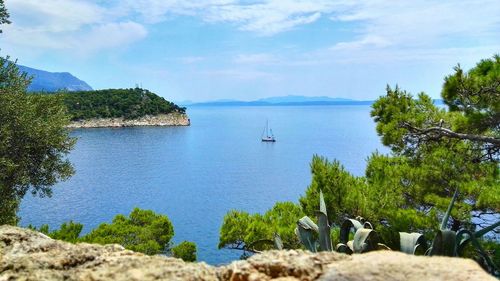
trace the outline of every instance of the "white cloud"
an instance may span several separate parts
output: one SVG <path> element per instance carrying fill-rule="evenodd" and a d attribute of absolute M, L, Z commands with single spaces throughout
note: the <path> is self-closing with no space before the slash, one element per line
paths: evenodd
<path fill-rule="evenodd" d="M 10 49 L 32 49 L 38 51 L 42 49 L 55 50 L 66 50 L 73 53 L 86 54 L 97 51 L 126 45 L 143 38 L 147 35 L 147 30 L 142 24 L 128 20 L 122 21 L 118 18 L 113 17 L 113 11 L 87 1 L 75 0 L 48 0 L 44 1 L 32 0 L 18 0 L 6 3 L 11 16 L 13 23 L 4 27 L 4 32 L 2 36 L 3 45 Z"/>
<path fill-rule="evenodd" d="M 128 0 L 121 3 L 122 8 L 126 9 L 131 13 L 140 15 L 144 21 L 151 23 L 161 22 L 175 16 L 182 15 L 192 16 L 200 18 L 205 22 L 214 23 L 229 23 L 235 25 L 241 30 L 254 32 L 258 34 L 268 36 L 292 29 L 297 26 L 312 23 L 319 19 L 323 13 L 329 13 L 340 7 L 345 6 L 344 1 L 318 0 L 278 0 L 256 1 L 216 0 Z"/>
<path fill-rule="evenodd" d="M 233 62 L 237 64 L 266 64 L 275 63 L 279 61 L 278 58 L 273 55 L 265 53 L 258 53 L 256 54 L 240 54 L 234 57 Z"/>
<path fill-rule="evenodd" d="M 471 0 L 461 1 L 445 0 L 438 2 L 427 0 L 403 1 L 365 0 L 156 0 L 11 0 L 6 4 L 12 16 L 13 24 L 2 27 L 5 31 L 1 37 L 3 49 L 28 48 L 75 50 L 83 54 L 130 44 L 146 37 L 148 25 L 172 19 L 179 16 L 189 16 L 211 24 L 229 24 L 240 30 L 266 36 L 270 36 L 318 21 L 321 17 L 331 19 L 331 25 L 349 23 L 350 39 L 335 43 L 336 38 L 331 38 L 333 45 L 320 47 L 318 52 L 303 55 L 293 61 L 296 65 L 320 63 L 332 58 L 336 60 L 368 60 L 388 58 L 390 53 L 397 53 L 403 58 L 411 58 L 417 54 L 428 59 L 430 53 L 442 54 L 442 50 L 458 45 L 468 49 L 479 47 L 500 45 L 500 5 L 498 0 Z M 233 58 L 233 63 L 246 64 L 287 63 L 286 54 L 282 54 L 279 59 L 268 54 L 243 54 Z M 201 61 L 199 56 L 180 58 L 181 63 L 189 64 Z M 303 46 L 308 42 L 297 42 Z"/>
<path fill-rule="evenodd" d="M 31 31 L 44 32 L 61 32 L 78 30 L 84 25 L 102 22 L 105 17 L 105 9 L 95 4 L 79 0 L 46 0 L 42 1 L 36 0 L 17 0 L 15 1 L 9 1 L 6 4 L 16 26 L 22 29 L 27 29 Z"/>
<path fill-rule="evenodd" d="M 359 40 L 346 42 L 340 42 L 331 47 L 331 50 L 354 50 L 363 48 L 367 47 L 372 48 L 380 48 L 390 46 L 391 44 L 389 41 L 381 37 L 371 35 L 367 35 L 367 36 Z"/>
<path fill-rule="evenodd" d="M 100 50 L 124 46 L 141 39 L 147 35 L 147 31 L 142 25 L 129 21 L 128 22 L 106 23 L 93 25 L 76 33 L 67 31 L 55 32 L 41 32 L 36 29 L 25 28 L 15 25 L 9 26 L 4 35 L 5 41 L 13 47 L 25 48 L 37 50 L 43 49 L 67 51 L 74 54 L 87 55 Z"/>
<path fill-rule="evenodd" d="M 87 33 L 78 38 L 73 38 L 72 47 L 77 48 L 83 44 L 88 46 L 83 50 L 89 51 L 112 48 L 127 45 L 146 37 L 147 31 L 144 26 L 135 22 L 127 21 L 128 22 L 108 23 L 94 27 Z"/>
<path fill-rule="evenodd" d="M 421 46 L 433 46 L 451 40 L 466 40 L 470 42 L 487 38 L 500 38 L 500 5 L 497 0 L 465 1 L 401 1 L 391 2 L 379 0 L 373 1 L 360 1 L 348 9 L 331 17 L 333 21 L 354 22 L 362 23 L 358 33 L 361 38 L 373 37 L 402 46 L 412 47 Z"/>
<path fill-rule="evenodd" d="M 221 79 L 228 79 L 232 80 L 234 79 L 243 81 L 260 80 L 276 80 L 280 77 L 275 73 L 257 70 L 245 69 L 221 69 L 219 70 L 212 70 L 200 72 L 200 74 L 213 78 Z"/>

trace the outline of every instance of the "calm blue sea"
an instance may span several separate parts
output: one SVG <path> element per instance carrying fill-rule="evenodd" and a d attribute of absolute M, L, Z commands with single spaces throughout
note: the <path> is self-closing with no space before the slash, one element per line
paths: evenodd
<path fill-rule="evenodd" d="M 76 169 L 76 174 L 68 181 L 54 186 L 52 198 L 39 198 L 26 195 L 19 214 L 22 218 L 21 225 L 35 225 L 48 224 L 54 228 L 66 221 L 73 220 L 84 224 L 84 233 L 104 222 L 110 222 L 117 213 L 127 214 L 135 207 L 150 209 L 168 216 L 174 225 L 176 242 L 187 240 L 197 242 L 199 260 L 212 264 L 222 264 L 238 258 L 241 252 L 217 249 L 219 230 L 224 214 L 232 208 L 252 212 L 264 212 L 278 201 L 297 201 L 311 181 L 309 164 L 314 154 L 340 160 L 354 175 L 364 175 L 365 159 L 375 150 L 385 151 L 375 131 L 375 125 L 369 114 L 370 106 L 287 106 L 283 107 L 196 107 L 187 109 L 193 125 L 186 127 L 153 127 L 109 129 L 82 129 L 73 131 L 72 135 L 78 138 L 76 147 L 69 157 Z M 261 143 L 260 138 L 267 119 L 277 139 L 277 143 Z"/>

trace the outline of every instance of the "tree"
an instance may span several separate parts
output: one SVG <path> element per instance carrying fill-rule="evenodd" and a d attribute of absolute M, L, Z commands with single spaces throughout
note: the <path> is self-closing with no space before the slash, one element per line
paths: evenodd
<path fill-rule="evenodd" d="M 225 215 L 220 232 L 219 241 L 219 248 L 225 248 L 243 251 L 242 257 L 246 257 L 250 254 L 274 248 L 274 238 L 276 233 L 280 236 L 285 248 L 299 248 L 300 244 L 294 231 L 297 220 L 303 216 L 303 212 L 299 206 L 291 202 L 277 202 L 275 206 L 263 215 L 259 214 L 250 215 L 249 213 L 240 211 L 232 210 Z"/>
<path fill-rule="evenodd" d="M 399 241 L 397 231 L 422 232 L 431 238 L 433 231 L 437 229 L 439 218 L 446 209 L 455 190 L 459 188 L 459 195 L 452 212 L 451 229 L 483 227 L 488 225 L 487 221 L 477 220 L 500 213 L 499 157 L 498 146 L 500 123 L 500 58 L 496 56 L 492 59 L 482 61 L 467 73 L 457 67 L 455 73 L 445 78 L 442 95 L 445 104 L 449 105 L 449 110 L 435 105 L 430 97 L 421 92 L 416 99 L 409 93 L 398 88 L 387 88 L 387 94 L 378 99 L 373 105 L 372 115 L 377 123 L 377 131 L 385 145 L 391 149 L 391 154 L 385 155 L 375 152 L 368 158 L 365 177 L 356 177 L 346 171 L 338 161 L 331 162 L 315 155 L 311 164 L 312 182 L 300 199 L 300 203 L 305 214 L 314 218 L 318 209 L 319 190 L 323 191 L 330 223 L 338 227 L 344 218 L 360 216 L 373 223 L 385 243 L 394 248 Z"/>
<path fill-rule="evenodd" d="M 324 194 L 324 198 L 330 223 L 340 225 L 344 219 L 353 215 L 361 214 L 364 207 L 364 202 L 362 194 L 366 188 L 366 183 L 364 178 L 360 177 L 356 177 L 351 174 L 337 161 L 330 162 L 326 158 L 314 155 L 311 164 L 312 181 L 311 185 L 307 188 L 305 194 L 299 200 L 301 207 L 308 216 L 315 217 L 318 210 L 319 195 L 319 191 L 322 190 Z"/>
<path fill-rule="evenodd" d="M 172 252 L 174 257 L 179 258 L 187 262 L 195 262 L 197 258 L 196 255 L 196 244 L 192 242 L 187 241 L 183 241 L 176 246 L 172 248 Z"/>
<path fill-rule="evenodd" d="M 65 93 L 59 93 L 63 96 L 64 102 L 67 107 L 72 120 L 82 120 L 94 118 L 114 118 L 135 119 L 147 115 L 153 115 L 175 113 L 185 113 L 185 108 L 179 106 L 147 90 L 139 88 L 131 89 L 111 89 Z M 54 93 L 47 93 L 51 95 Z"/>
<path fill-rule="evenodd" d="M 44 233 L 52 238 L 73 243 L 82 242 L 101 244 L 119 244 L 127 249 L 151 255 L 166 253 L 170 246 L 170 241 L 174 234 L 173 226 L 167 216 L 155 213 L 153 211 L 134 208 L 128 217 L 121 214 L 117 215 L 110 224 L 106 223 L 101 224 L 84 236 L 80 235 L 84 225 L 72 221 L 62 224 L 59 229 L 51 231 L 46 223 L 38 228 L 31 225 L 28 226 L 30 229 Z M 178 257 L 187 259 L 194 257 L 196 261 L 196 246 L 194 243 L 185 241 L 177 246 Z"/>
<path fill-rule="evenodd" d="M 75 140 L 69 136 L 69 131 L 64 127 L 70 122 L 63 101 L 59 96 L 45 97 L 27 94 L 26 89 L 30 81 L 26 74 L 20 72 L 15 64 L 7 58 L 0 58 L 0 203 L 2 207 L 0 211 L 0 224 L 16 224 L 18 220 L 16 214 L 20 201 L 30 189 L 33 195 L 46 196 L 51 196 L 51 186 L 59 181 L 68 179 L 73 173 L 73 169 L 66 157 L 74 145 Z"/>
<path fill-rule="evenodd" d="M 79 242 L 80 238 L 80 234 L 83 228 L 82 224 L 71 221 L 67 223 L 66 222 L 62 224 L 58 230 L 50 231 L 49 226 L 46 224 L 42 225 L 39 229 L 31 225 L 27 227 L 31 229 L 45 234 L 54 239 L 61 240 L 73 243 Z"/>
<path fill-rule="evenodd" d="M 8 24 L 12 23 L 7 19 L 9 18 L 9 14 L 5 6 L 4 1 L 5 0 L 0 0 L 0 25 L 4 24 Z M 2 31 L 0 28 L 0 33 L 2 33 Z"/>
<path fill-rule="evenodd" d="M 377 123 L 377 131 L 385 145 L 391 149 L 391 154 L 385 155 L 375 152 L 368 158 L 365 177 L 352 176 L 337 160 L 331 161 L 315 155 L 311 164 L 312 182 L 299 201 L 303 211 L 307 216 L 315 218 L 319 207 L 319 192 L 323 192 L 329 220 L 334 229 L 332 241 L 337 237 L 338 228 L 344 219 L 360 216 L 373 223 L 383 242 L 394 249 L 399 249 L 399 232 L 422 232 L 430 240 L 439 226 L 438 221 L 448 206 L 454 192 L 458 187 L 459 195 L 452 212 L 451 229 L 456 231 L 461 228 L 474 229 L 477 221 L 486 215 L 498 215 L 500 210 L 499 155 L 498 145 L 500 124 L 500 60 L 498 55 L 491 59 L 482 61 L 467 73 L 457 67 L 454 74 L 446 77 L 442 94 L 445 104 L 449 105 L 449 110 L 436 106 L 430 97 L 421 92 L 416 100 L 411 94 L 400 89 L 387 87 L 387 95 L 381 97 L 373 105 L 372 115 Z M 257 241 L 268 241 L 270 236 L 269 227 L 261 215 L 250 215 L 244 212 L 232 211 L 226 215 L 221 231 L 219 246 L 247 250 Z M 490 244 L 485 243 L 488 249 L 499 248 Z M 485 220 L 478 227 L 489 225 Z"/>
<path fill-rule="evenodd" d="M 377 131 L 382 138 L 383 143 L 391 148 L 393 157 L 400 157 L 405 165 L 412 167 L 408 172 L 400 176 L 400 184 L 401 190 L 412 207 L 429 213 L 436 209 L 443 210 L 450 199 L 455 189 L 459 188 L 459 197 L 453 215 L 453 231 L 471 222 L 471 217 L 480 218 L 485 215 L 497 214 L 500 210 L 500 187 L 499 176 L 500 146 L 500 56 L 495 56 L 491 59 L 480 61 L 474 68 L 467 72 L 463 71 L 459 66 L 455 68 L 455 73 L 446 77 L 441 95 L 449 110 L 435 106 L 429 96 L 421 92 L 416 100 L 408 93 L 397 88 L 392 89 L 388 87 L 386 96 L 382 97 L 374 103 L 372 115 L 377 123 Z M 397 163 L 392 169 L 403 169 Z M 390 180 L 386 176 L 383 181 Z"/>
<path fill-rule="evenodd" d="M 150 210 L 143 210 L 135 207 L 128 217 L 120 214 L 115 216 L 111 224 L 103 223 L 93 230 L 88 234 L 81 238 L 81 241 L 90 243 L 107 244 L 111 244 L 115 243 L 123 246 L 127 249 L 151 255 L 163 253 L 170 247 L 170 241 L 174 234 L 173 226 L 166 215 L 157 214 Z"/>

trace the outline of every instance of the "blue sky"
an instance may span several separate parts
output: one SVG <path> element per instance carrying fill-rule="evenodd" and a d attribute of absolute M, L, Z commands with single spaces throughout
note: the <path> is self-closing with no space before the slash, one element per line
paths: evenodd
<path fill-rule="evenodd" d="M 0 35 L 0 56 L 9 55 L 21 64 L 54 72 L 68 71 L 87 82 L 95 89 L 134 87 L 137 83 L 171 100 L 180 101 L 185 100 L 202 101 L 218 99 L 252 100 L 270 96 L 293 95 L 342 97 L 362 100 L 373 99 L 383 94 L 387 84 L 396 85 L 413 93 L 424 91 L 437 99 L 444 78 L 459 63 L 465 68 L 470 68 L 481 59 L 500 53 L 500 0 L 459 1 L 295 0 L 122 0 L 5 0 L 6 7 L 10 11 L 12 24 L 2 27 L 4 33 Z"/>

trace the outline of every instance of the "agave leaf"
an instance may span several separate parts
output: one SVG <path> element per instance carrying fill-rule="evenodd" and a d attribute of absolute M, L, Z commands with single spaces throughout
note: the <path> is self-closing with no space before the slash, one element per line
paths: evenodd
<path fill-rule="evenodd" d="M 487 265 L 489 270 L 488 271 L 492 274 L 499 270 L 498 266 L 491 260 L 491 258 L 483 248 L 479 242 L 475 234 L 468 230 L 462 229 L 464 230 L 460 230 L 457 234 L 457 238 L 463 237 L 461 238 L 460 244 L 457 251 L 460 255 L 461 254 L 467 242 L 471 242 L 472 244 L 485 261 Z"/>
<path fill-rule="evenodd" d="M 345 219 L 341 226 L 340 233 L 340 242 L 346 245 L 349 240 L 349 235 L 351 228 L 354 228 L 356 232 L 359 228 L 363 228 L 363 226 L 358 220 L 352 219 Z"/>
<path fill-rule="evenodd" d="M 322 191 L 320 191 L 320 210 L 318 213 L 318 219 L 319 237 L 319 241 L 320 251 L 332 251 L 333 248 L 332 245 L 330 234 L 330 227 L 328 223 L 328 219 L 327 215 L 326 206 L 324 200 Z"/>
<path fill-rule="evenodd" d="M 472 237 L 477 238 L 481 238 L 482 236 L 490 231 L 494 230 L 495 228 L 500 226 L 500 221 L 497 222 L 489 226 L 478 231 L 473 233 L 470 231 L 463 229 L 457 232 L 457 253 L 459 256 L 462 254 L 463 250 L 469 242 L 471 242 Z"/>
<path fill-rule="evenodd" d="M 309 217 L 305 216 L 306 217 L 301 218 L 297 223 L 296 233 L 298 233 L 298 236 L 301 242 L 305 247 L 308 250 L 312 252 L 316 252 L 316 243 L 314 239 L 314 236 L 313 231 L 318 233 L 318 227 Z"/>
<path fill-rule="evenodd" d="M 327 215 L 326 205 L 325 203 L 323 194 L 321 190 L 320 191 L 320 212 L 324 214 L 326 217 Z"/>
<path fill-rule="evenodd" d="M 438 255 L 439 256 L 449 256 L 451 257 L 456 256 L 456 243 L 457 239 L 455 231 L 447 230 L 439 230 L 436 235 L 432 244 L 429 254 L 432 256 Z"/>
<path fill-rule="evenodd" d="M 318 226 L 307 216 L 305 216 L 300 219 L 299 218 L 298 225 L 301 227 L 305 229 L 312 230 L 316 232 L 318 232 Z"/>
<path fill-rule="evenodd" d="M 351 252 L 351 253 L 355 253 L 354 252 L 353 240 L 351 240 L 347 242 L 347 245 Z"/>
<path fill-rule="evenodd" d="M 457 232 L 457 236 L 456 240 L 457 246 L 457 255 L 460 256 L 462 255 L 463 251 L 463 250 L 466 246 L 471 240 L 471 232 L 465 229 L 461 229 L 461 230 Z"/>
<path fill-rule="evenodd" d="M 426 243 L 424 235 L 419 233 L 413 233 L 399 232 L 400 236 L 400 251 L 409 254 L 414 255 L 418 252 L 423 250 L 422 249 L 426 247 L 425 246 Z"/>
<path fill-rule="evenodd" d="M 349 254 L 349 255 L 353 253 L 351 249 L 348 245 L 342 243 L 338 243 L 336 246 L 336 251 L 342 253 Z"/>
<path fill-rule="evenodd" d="M 281 238 L 279 234 L 277 233 L 275 233 L 274 236 L 274 240 L 275 248 L 279 250 L 282 250 L 283 248 L 283 243 Z"/>
<path fill-rule="evenodd" d="M 381 243 L 377 243 L 377 249 L 375 250 L 392 250 L 391 248 L 386 245 Z"/>
<path fill-rule="evenodd" d="M 456 188 L 451 201 L 445 214 L 442 220 L 441 226 L 440 228 L 441 230 L 445 230 L 448 223 L 449 217 L 451 213 L 451 211 L 458 195 L 458 187 Z"/>
<path fill-rule="evenodd" d="M 363 228 L 370 229 L 374 229 L 373 225 L 369 222 L 367 221 L 366 220 L 363 224 Z"/>
<path fill-rule="evenodd" d="M 490 231 L 491 231 L 500 226 L 500 221 L 497 222 L 474 233 L 474 237 L 479 238 L 483 237 L 482 236 Z"/>
<path fill-rule="evenodd" d="M 353 245 L 353 252 L 356 253 L 362 253 L 370 251 L 377 250 L 378 248 L 378 237 L 377 232 L 371 229 L 360 228 L 356 232 L 354 236 Z"/>

